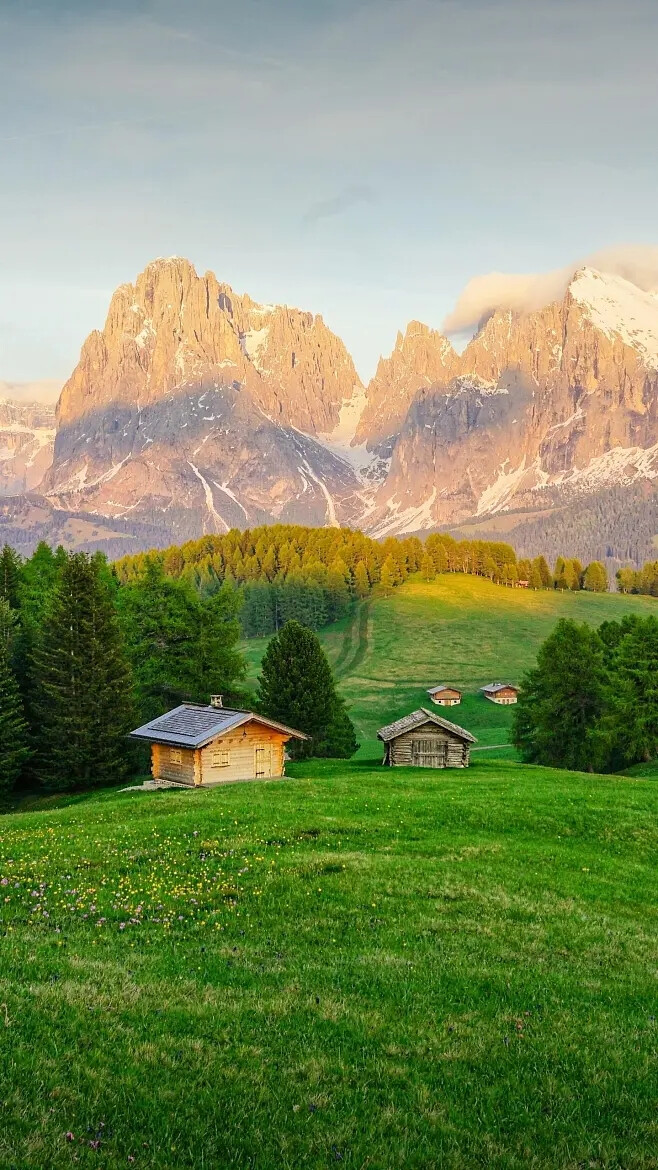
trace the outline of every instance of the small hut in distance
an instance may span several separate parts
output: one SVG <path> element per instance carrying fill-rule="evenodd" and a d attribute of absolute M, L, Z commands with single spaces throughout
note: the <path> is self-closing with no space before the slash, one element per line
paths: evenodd
<path fill-rule="evenodd" d="M 518 699 L 519 688 L 512 684 L 502 683 L 499 682 L 486 685 L 480 689 L 485 697 L 496 704 L 503 705 L 515 704 Z"/>
<path fill-rule="evenodd" d="M 456 688 L 445 684 L 441 684 L 429 689 L 426 691 L 435 705 L 447 706 L 460 705 L 462 697 L 462 692 Z"/>
<path fill-rule="evenodd" d="M 420 709 L 378 730 L 377 736 L 385 745 L 384 766 L 414 766 L 432 768 L 463 768 L 468 766 L 470 761 L 470 746 L 478 741 L 468 731 L 428 710 Z"/>

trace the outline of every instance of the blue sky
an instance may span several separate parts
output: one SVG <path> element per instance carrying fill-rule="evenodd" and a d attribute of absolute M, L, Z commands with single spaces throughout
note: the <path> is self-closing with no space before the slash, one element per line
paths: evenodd
<path fill-rule="evenodd" d="M 49 0 L 0 0 L 0 381 L 67 376 L 87 332 L 102 325 L 111 291 L 158 255 L 180 254 L 262 301 L 283 301 L 321 313 L 351 348 L 362 376 L 371 376 L 379 352 L 390 352 L 397 331 L 415 316 L 438 328 L 470 277 L 491 271 L 536 272 L 562 267 L 598 249 L 625 243 L 655 244 L 658 110 L 658 4 L 653 0 L 286 0 L 130 0 Z"/>

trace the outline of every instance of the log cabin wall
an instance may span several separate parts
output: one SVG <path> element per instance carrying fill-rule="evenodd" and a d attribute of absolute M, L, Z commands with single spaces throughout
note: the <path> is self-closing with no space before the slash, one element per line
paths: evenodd
<path fill-rule="evenodd" d="M 195 754 L 194 750 L 153 743 L 152 748 L 152 774 L 154 778 L 192 786 L 195 786 Z"/>
<path fill-rule="evenodd" d="M 443 729 L 431 724 L 425 725 L 403 733 L 389 743 L 389 759 L 392 766 L 418 766 L 439 768 L 450 767 L 468 767 L 470 756 L 469 745 L 462 740 Z"/>
<path fill-rule="evenodd" d="M 201 782 L 204 786 L 254 778 L 281 777 L 284 773 L 284 749 L 288 736 L 276 730 L 268 728 L 254 721 L 218 739 L 200 751 L 201 763 Z"/>

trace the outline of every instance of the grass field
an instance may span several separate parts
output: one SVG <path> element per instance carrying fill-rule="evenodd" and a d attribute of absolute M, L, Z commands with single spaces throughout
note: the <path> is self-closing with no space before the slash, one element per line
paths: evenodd
<path fill-rule="evenodd" d="M 315 763 L 294 766 L 292 780 L 203 792 L 111 793 L 50 803 L 40 812 L 8 815 L 0 825 L 3 936 L 0 951 L 0 1166 L 32 1170 L 66 1167 L 332 1167 L 650 1168 L 658 1164 L 655 857 L 658 846 L 658 786 L 654 780 L 568 774 L 479 758 L 467 774 L 375 769 L 369 764 Z"/>
<path fill-rule="evenodd" d="M 502 753 L 480 751 L 467 773 L 381 768 L 372 736 L 377 725 L 423 701 L 423 688 L 443 677 L 472 690 L 492 676 L 518 678 L 560 613 L 593 620 L 652 605 L 639 599 L 512 593 L 469 578 L 444 578 L 431 586 L 410 583 L 394 599 L 373 602 L 323 637 L 364 739 L 361 760 L 291 764 L 289 780 L 205 791 L 119 792 L 33 800 L 31 809 L 0 817 L 0 1167 L 4 1170 L 141 1167 L 157 1170 L 296 1170 L 334 1167 L 470 1170 L 654 1170 L 658 1165 L 658 920 L 655 867 L 658 844 L 658 769 L 644 764 L 627 777 L 588 776 L 525 766 Z M 485 742 L 502 742 L 510 715 L 472 694 L 457 715 Z M 253 667 L 263 648 L 250 643 Z"/>
<path fill-rule="evenodd" d="M 521 590 L 494 585 L 486 579 L 458 574 L 446 574 L 429 583 L 416 579 L 407 583 L 391 597 L 367 601 L 347 619 L 322 631 L 320 635 L 349 707 L 363 746 L 361 757 L 377 755 L 376 728 L 420 706 L 431 706 L 426 688 L 442 682 L 453 683 L 466 691 L 462 706 L 441 713 L 471 730 L 483 747 L 507 743 L 512 715 L 511 708 L 497 707 L 477 693 L 482 685 L 499 680 L 518 683 L 526 670 L 533 665 L 538 648 L 561 616 L 595 625 L 630 612 L 645 614 L 658 612 L 656 599 L 636 596 Z M 250 666 L 249 683 L 255 687 L 259 665 L 268 639 L 253 639 L 243 644 Z"/>

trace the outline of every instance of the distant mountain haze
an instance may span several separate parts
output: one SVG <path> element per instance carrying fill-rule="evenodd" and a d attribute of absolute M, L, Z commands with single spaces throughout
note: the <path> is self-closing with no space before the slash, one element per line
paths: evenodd
<path fill-rule="evenodd" d="M 547 516 L 608 491 L 651 491 L 658 474 L 658 294 L 619 275 L 584 265 L 564 281 L 555 300 L 531 309 L 494 308 L 461 354 L 441 332 L 411 321 L 365 388 L 343 343 L 316 314 L 278 305 L 261 305 L 176 256 L 150 263 L 133 284 L 122 285 L 112 297 L 104 329 L 91 333 L 59 398 L 54 447 L 39 419 L 0 419 L 0 442 L 7 445 L 0 480 L 5 497 L 39 489 L 40 497 L 5 499 L 0 516 L 6 535 L 20 531 L 25 544 L 45 534 L 87 547 L 105 547 L 112 555 L 215 531 L 277 521 L 358 526 L 378 537 L 474 523 L 485 526 L 506 515 Z M 42 464 L 23 453 L 24 472 L 9 470 L 20 426 L 41 434 Z"/>

